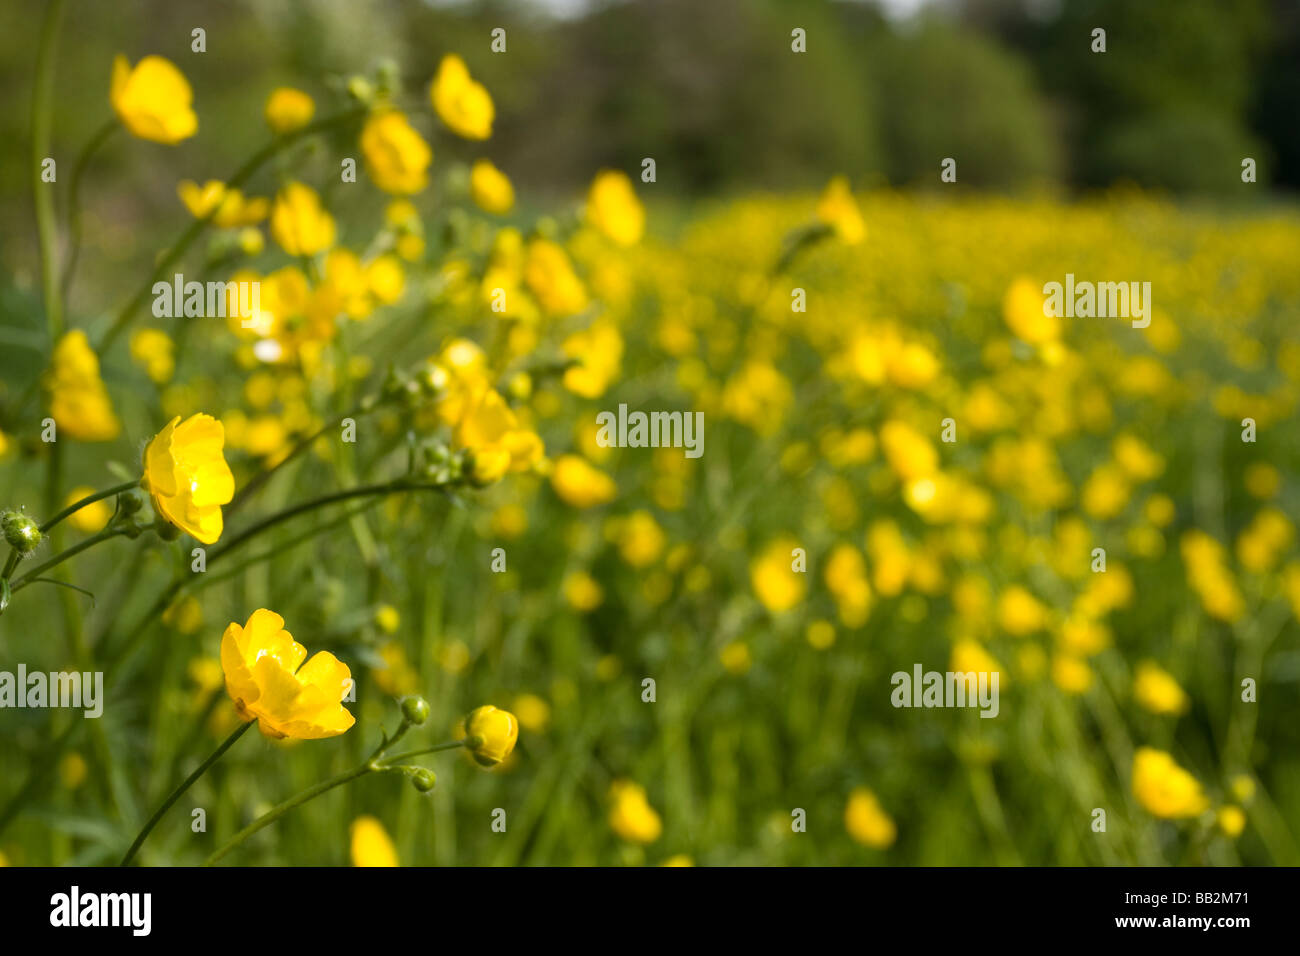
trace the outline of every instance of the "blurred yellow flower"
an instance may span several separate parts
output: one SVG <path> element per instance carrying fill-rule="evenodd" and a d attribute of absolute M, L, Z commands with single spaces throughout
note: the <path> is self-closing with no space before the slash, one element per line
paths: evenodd
<path fill-rule="evenodd" d="M 550 476 L 551 487 L 563 501 L 573 507 L 586 509 L 610 502 L 617 496 L 617 485 L 609 475 L 593 466 L 580 456 L 569 454 L 555 460 Z"/>
<path fill-rule="evenodd" d="M 566 601 L 574 610 L 584 613 L 589 612 L 600 606 L 603 601 L 603 590 L 595 579 L 585 572 L 572 572 L 564 577 L 561 586 L 562 593 Z"/>
<path fill-rule="evenodd" d="M 1083 694 L 1092 686 L 1094 678 L 1093 671 L 1086 661 L 1068 654 L 1058 654 L 1052 658 L 1051 674 L 1053 682 L 1062 690 L 1069 694 L 1076 695 Z"/>
<path fill-rule="evenodd" d="M 307 660 L 307 650 L 293 639 L 280 615 L 266 609 L 257 609 L 243 627 L 233 621 L 224 632 L 221 645 L 221 658 L 227 690 L 242 721 L 258 721 L 259 730 L 269 738 L 318 739 L 340 735 L 348 730 L 356 720 L 341 702 L 351 687 L 351 670 L 328 651 L 320 651 Z"/>
<path fill-rule="evenodd" d="M 662 552 L 666 543 L 666 535 L 649 511 L 642 509 L 634 512 L 617 523 L 617 544 L 622 557 L 631 567 L 642 568 L 652 564 Z"/>
<path fill-rule="evenodd" d="M 306 93 L 295 88 L 281 87 L 272 91 L 265 104 L 264 113 L 267 124 L 275 134 L 286 134 L 295 131 L 307 125 L 311 120 L 315 111 L 314 100 Z"/>
<path fill-rule="evenodd" d="M 191 107 L 193 96 L 189 82 L 174 64 L 162 57 L 154 55 L 144 57 L 133 68 L 125 56 L 119 55 L 114 59 L 110 90 L 110 102 L 115 112 L 125 127 L 136 137 L 164 144 L 173 145 L 196 134 L 199 120 Z"/>
<path fill-rule="evenodd" d="M 162 385 L 170 381 L 174 372 L 174 342 L 163 330 L 148 328 L 140 328 L 133 333 L 130 342 L 130 351 L 132 359 L 145 369 L 146 373 L 155 384 Z"/>
<path fill-rule="evenodd" d="M 547 313 L 557 316 L 567 316 L 582 310 L 588 305 L 588 299 L 584 286 L 574 271 L 569 258 L 561 246 L 547 239 L 535 238 L 528 243 L 524 268 L 524 280 L 530 290 Z"/>
<path fill-rule="evenodd" d="M 489 161 L 481 158 L 472 165 L 470 173 L 470 190 L 473 201 L 484 211 L 498 215 L 504 215 L 512 209 L 515 199 L 514 189 L 508 177 Z"/>
<path fill-rule="evenodd" d="M 897 831 L 894 821 L 885 811 L 872 791 L 864 786 L 852 790 L 846 805 L 844 819 L 845 827 L 851 838 L 862 845 L 877 849 L 885 849 L 895 842 Z"/>
<path fill-rule="evenodd" d="M 66 520 L 80 531 L 87 533 L 95 533 L 103 529 L 112 517 L 114 510 L 110 500 L 102 499 L 81 508 Z M 70 492 L 65 501 L 65 507 L 70 506 L 76 502 L 95 493 L 95 489 L 88 486 L 79 486 Z"/>
<path fill-rule="evenodd" d="M 668 858 L 659 865 L 665 867 L 693 867 L 694 865 L 692 858 L 684 854 L 678 854 Z"/>
<path fill-rule="evenodd" d="M 1246 815 L 1240 807 L 1229 805 L 1225 805 L 1216 812 L 1216 822 L 1221 831 L 1227 836 L 1234 839 L 1244 831 L 1247 821 Z"/>
<path fill-rule="evenodd" d="M 434 157 L 431 148 L 409 122 L 406 116 L 398 110 L 389 109 L 371 114 L 367 119 L 361 133 L 360 142 L 369 176 L 381 190 L 394 195 L 411 195 L 422 191 L 428 184 L 427 170 Z"/>
<path fill-rule="evenodd" d="M 865 238 L 866 228 L 860 211 L 849 187 L 846 176 L 835 176 L 830 181 L 818 201 L 816 209 L 817 218 L 832 228 L 841 240 L 851 245 L 860 243 Z"/>
<path fill-rule="evenodd" d="M 470 712 L 465 719 L 464 726 L 467 738 L 470 742 L 469 751 L 479 765 L 490 767 L 497 765 L 512 752 L 518 737 L 519 723 L 515 715 L 491 705 L 484 705 Z"/>
<path fill-rule="evenodd" d="M 609 816 L 610 826 L 619 838 L 628 842 L 646 844 L 653 842 L 658 839 L 662 831 L 662 821 L 649 802 L 644 788 L 635 782 L 619 779 L 612 782 L 609 791 L 609 798 L 612 805 Z"/>
<path fill-rule="evenodd" d="M 470 478 L 480 485 L 493 483 L 509 472 L 523 471 L 534 467 L 541 461 L 543 454 L 542 442 L 535 432 L 521 426 L 516 415 L 497 391 L 489 388 L 477 392 L 471 397 L 453 433 L 453 446 L 458 450 L 467 450 L 471 453 Z"/>
<path fill-rule="evenodd" d="M 443 57 L 430 89 L 430 99 L 435 110 L 444 123 L 455 133 L 465 139 L 482 140 L 490 138 L 495 111 L 491 96 L 481 84 L 473 80 L 463 59 L 454 53 Z"/>
<path fill-rule="evenodd" d="M 1155 816 L 1168 819 L 1180 819 L 1198 816 L 1208 808 L 1209 803 L 1198 780 L 1177 764 L 1169 753 L 1149 747 L 1141 747 L 1136 751 L 1132 771 L 1132 787 L 1134 795 L 1142 806 Z"/>
<path fill-rule="evenodd" d="M 1134 680 L 1133 689 L 1134 697 L 1141 706 L 1154 713 L 1175 715 L 1183 713 L 1187 709 L 1189 702 L 1186 694 L 1171 674 L 1149 659 L 1138 664 Z"/>
<path fill-rule="evenodd" d="M 1045 298 L 1041 291 L 1041 287 L 1028 278 L 1019 277 L 1009 286 L 1003 300 L 1003 316 L 1007 325 L 1018 338 L 1031 345 L 1044 345 L 1058 339 L 1061 333 L 1060 319 L 1056 316 L 1045 314 L 1044 307 Z"/>
<path fill-rule="evenodd" d="M 99 361 L 82 330 L 77 329 L 66 333 L 54 347 L 51 369 L 45 383 L 51 398 L 50 411 L 60 432 L 82 441 L 108 441 L 117 437 L 121 428 L 100 375 Z"/>
<path fill-rule="evenodd" d="M 60 781 L 67 790 L 75 790 L 85 781 L 88 775 L 88 767 L 84 758 L 79 753 L 73 752 L 65 755 L 59 763 L 59 773 Z"/>
<path fill-rule="evenodd" d="M 372 816 L 364 815 L 355 819 L 351 825 L 351 856 L 353 867 L 396 867 L 400 865 L 394 844 L 380 821 Z"/>
<path fill-rule="evenodd" d="M 534 694 L 525 693 L 517 696 L 513 703 L 513 711 L 518 720 L 520 728 L 531 733 L 543 733 L 549 725 L 551 714 L 550 705 L 542 698 Z"/>
<path fill-rule="evenodd" d="M 631 181 L 622 171 L 602 170 L 596 176 L 591 185 L 587 199 L 585 218 L 607 237 L 619 245 L 630 246 L 639 242 L 643 235 L 645 223 L 645 211 L 633 188 Z"/>
<path fill-rule="evenodd" d="M 791 609 L 802 600 L 806 592 L 806 573 L 793 570 L 795 558 L 792 552 L 798 548 L 798 542 L 791 538 L 781 537 L 771 542 L 751 564 L 750 571 L 751 585 L 760 602 L 770 611 L 778 613 Z"/>
<path fill-rule="evenodd" d="M 332 215 L 322 207 L 318 194 L 308 186 L 295 181 L 288 184 L 277 193 L 271 215 L 271 231 L 273 238 L 289 256 L 312 256 L 333 246 L 336 238 L 336 225 Z"/>
<path fill-rule="evenodd" d="M 1013 636 L 1023 636 L 1044 628 L 1047 620 L 1047 610 L 1027 589 L 1019 585 L 1011 585 L 999 595 L 996 613 L 999 626 L 1007 633 Z"/>
<path fill-rule="evenodd" d="M 748 671 L 752 665 L 752 657 L 748 645 L 742 641 L 733 641 L 722 647 L 719 653 L 719 659 L 725 670 L 734 675 L 742 675 Z"/>
<path fill-rule="evenodd" d="M 221 506 L 231 501 L 234 493 L 234 478 L 223 456 L 224 430 L 220 421 L 199 412 L 182 422 L 180 416 L 176 417 L 151 440 L 144 451 L 142 487 L 148 491 L 158 515 L 204 544 L 212 544 L 219 539 L 223 529 Z"/>
<path fill-rule="evenodd" d="M 237 228 L 255 225 L 265 219 L 269 208 L 269 201 L 264 198 L 246 198 L 240 190 L 229 188 L 219 180 L 209 180 L 202 186 L 188 179 L 178 183 L 177 194 L 193 217 L 200 220 L 212 214 L 211 223 L 219 228 Z"/>

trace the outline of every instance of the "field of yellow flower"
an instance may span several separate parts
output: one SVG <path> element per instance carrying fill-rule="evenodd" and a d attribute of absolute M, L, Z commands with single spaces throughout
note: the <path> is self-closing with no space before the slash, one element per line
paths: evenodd
<path fill-rule="evenodd" d="M 0 461 L 7 559 L 0 584 L 0 861 L 12 864 L 931 864 L 1300 863 L 1300 550 L 1297 546 L 1300 370 L 1300 214 L 1187 208 L 1127 190 L 1080 202 L 856 192 L 838 176 L 818 195 L 766 195 L 695 206 L 659 199 L 635 171 L 593 170 L 588 193 L 542 213 L 517 201 L 509 173 L 488 160 L 494 102 L 462 58 L 448 53 L 413 90 L 385 70 L 352 78 L 333 105 L 286 86 L 248 108 L 267 145 L 236 172 L 176 168 L 175 240 L 139 264 L 139 290 L 119 306 L 93 305 L 76 287 L 76 197 L 63 219 L 35 183 L 43 271 L 32 309 L 46 344 L 38 361 L 6 365 Z M 99 149 L 157 150 L 203 133 L 188 80 L 169 60 L 113 63 Z M 1044 286 L 1066 280 L 1150 283 L 1148 322 L 1049 314 Z M 996 708 L 901 706 L 896 677 L 919 671 L 997 675 Z M 631 412 L 676 414 L 694 440 L 651 447 L 606 424 Z M 59 674 L 80 676 L 80 706 L 62 701 Z"/>

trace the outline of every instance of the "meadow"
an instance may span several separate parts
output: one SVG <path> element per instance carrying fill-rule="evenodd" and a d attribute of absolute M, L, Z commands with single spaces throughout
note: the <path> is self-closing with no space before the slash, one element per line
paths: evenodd
<path fill-rule="evenodd" d="M 694 203 L 659 198 L 637 171 L 593 170 L 590 190 L 553 209 L 532 207 L 491 164 L 436 160 L 447 137 L 479 144 L 492 133 L 491 95 L 448 56 L 426 90 L 401 90 L 389 74 L 355 78 L 335 107 L 280 89 L 248 109 L 269 145 L 235 175 L 179 168 L 167 244 L 136 256 L 134 291 L 109 304 L 65 290 L 56 231 L 76 249 L 77 220 L 38 207 L 43 281 L 17 296 L 6 375 L 0 482 L 7 544 L 0 671 L 104 673 L 103 716 L 8 702 L 0 712 L 0 858 L 12 865 L 116 864 L 176 784 L 203 768 L 133 855 L 138 864 L 348 865 L 1299 864 L 1300 554 L 1297 550 L 1300 214 L 1287 207 L 1201 207 L 1126 188 L 1074 199 L 859 189 L 837 176 L 820 193 L 758 194 Z M 110 149 L 157 149 L 190 136 L 188 85 L 175 67 L 124 61 L 114 69 Z M 970 708 L 895 707 L 892 675 L 917 668 L 999 675 L 997 717 Z M 1150 321 L 1048 314 L 1043 286 L 1067 278 L 1150 282 Z M 701 455 L 680 447 L 610 447 L 600 415 L 632 410 L 702 416 Z M 150 313 L 154 291 L 178 273 L 196 282 L 258 283 L 258 308 L 234 294 L 225 316 Z M 283 801 L 361 769 L 282 815 Z"/>

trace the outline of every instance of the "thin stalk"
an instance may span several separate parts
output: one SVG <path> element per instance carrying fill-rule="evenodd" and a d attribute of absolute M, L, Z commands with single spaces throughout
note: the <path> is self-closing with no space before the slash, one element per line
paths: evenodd
<path fill-rule="evenodd" d="M 166 812 L 237 740 L 253 726 L 255 722 L 249 722 L 241 725 L 188 777 L 172 792 L 144 826 L 118 866 L 126 866 L 132 860 L 148 836 Z"/>
<path fill-rule="evenodd" d="M 126 533 L 123 529 L 110 527 L 58 553 L 42 564 L 25 574 L 14 582 L 11 590 L 14 594 L 30 583 L 43 572 L 62 563 L 79 553 L 101 542 Z"/>
<path fill-rule="evenodd" d="M 89 495 L 73 503 L 40 526 L 39 530 L 44 534 L 60 522 L 81 509 L 93 503 L 135 488 L 139 485 L 139 480 L 133 480 Z"/>
<path fill-rule="evenodd" d="M 70 185 L 67 217 L 68 245 L 61 280 L 61 293 L 65 302 L 69 295 L 79 257 L 82 235 L 80 188 L 86 170 L 92 158 L 120 127 L 115 118 L 109 120 L 97 130 L 80 154 L 73 169 Z"/>
<path fill-rule="evenodd" d="M 32 100 L 31 174 L 40 251 L 43 298 L 48 332 L 52 344 L 63 334 L 64 321 L 56 261 L 55 212 L 53 198 L 53 184 L 42 181 L 43 161 L 50 156 L 51 128 L 53 115 L 54 51 L 66 0 L 50 0 L 40 35 Z"/>

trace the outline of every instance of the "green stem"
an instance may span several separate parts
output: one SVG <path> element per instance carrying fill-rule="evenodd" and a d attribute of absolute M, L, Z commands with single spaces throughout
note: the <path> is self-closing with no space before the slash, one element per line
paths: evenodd
<path fill-rule="evenodd" d="M 54 78 L 53 53 L 65 5 L 64 0 L 50 0 L 40 35 L 32 100 L 32 120 L 31 165 L 34 201 L 41 257 L 42 288 L 47 325 L 51 342 L 56 342 L 63 332 L 64 324 L 62 305 L 55 261 L 56 253 L 55 215 L 53 197 L 53 184 L 42 181 L 42 164 L 49 155 L 53 109 L 52 105 Z"/>
<path fill-rule="evenodd" d="M 139 479 L 120 484 L 99 492 L 94 493 L 73 503 L 40 526 L 39 530 L 44 534 L 60 522 L 81 509 L 97 501 L 131 490 L 139 485 Z"/>
<path fill-rule="evenodd" d="M 129 864 L 148 836 L 166 812 L 238 739 L 253 726 L 254 722 L 241 724 L 205 761 L 170 794 L 141 830 L 121 861 L 118 866 L 125 866 Z"/>
<path fill-rule="evenodd" d="M 96 353 L 101 354 L 107 350 L 124 329 L 135 313 L 151 294 L 154 284 L 162 278 L 201 235 L 216 212 L 216 207 L 206 216 L 196 220 L 186 229 L 158 263 L 148 278 L 118 312 L 107 330 L 96 346 Z M 363 114 L 364 110 L 352 110 L 322 120 L 289 134 L 279 136 L 255 154 L 226 181 L 227 189 L 239 188 L 266 162 L 302 138 L 341 126 Z"/>
<path fill-rule="evenodd" d="M 122 528 L 110 527 L 58 553 L 42 564 L 27 573 L 14 582 L 11 592 L 16 593 L 28 584 L 41 573 L 64 562 L 77 554 L 101 542 L 126 533 Z"/>
<path fill-rule="evenodd" d="M 212 866 L 254 834 L 273 823 L 291 810 L 339 786 L 383 768 L 368 761 L 359 766 L 320 783 L 281 803 L 236 834 L 232 839 L 208 857 L 203 866 Z"/>
<path fill-rule="evenodd" d="M 457 740 L 426 748 L 389 756 L 386 760 L 391 763 L 399 762 L 419 756 L 461 748 L 466 745 L 467 740 Z"/>
<path fill-rule="evenodd" d="M 68 298 L 79 256 L 82 234 L 80 187 L 90 160 L 121 126 L 115 118 L 108 121 L 95 133 L 79 155 L 73 170 L 70 186 L 68 205 L 68 247 L 61 279 L 61 293 L 64 300 Z"/>

